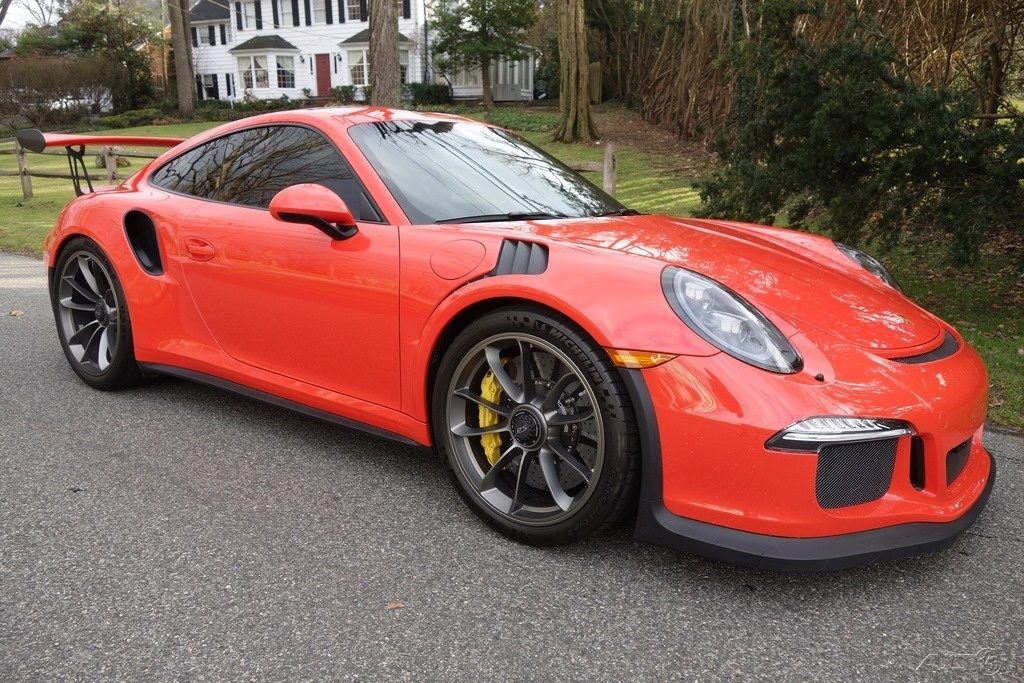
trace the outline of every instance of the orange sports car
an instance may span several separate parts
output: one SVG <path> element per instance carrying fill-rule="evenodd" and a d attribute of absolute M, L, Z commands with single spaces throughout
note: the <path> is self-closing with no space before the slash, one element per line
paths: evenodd
<path fill-rule="evenodd" d="M 189 139 L 19 133 L 25 148 L 65 147 L 80 196 L 66 206 L 44 244 L 58 337 L 73 371 L 97 390 L 123 389 L 163 374 L 196 380 L 399 441 L 432 447 L 449 469 L 458 492 L 482 519 L 511 538 L 540 546 L 575 542 L 634 515 L 636 538 L 731 561 L 788 569 L 831 569 L 943 547 L 976 520 L 989 496 L 996 468 L 982 441 L 988 389 L 985 365 L 955 329 L 908 300 L 878 260 L 819 235 L 733 222 L 638 214 L 513 133 L 459 117 L 363 107 L 271 113 L 223 125 Z M 120 186 L 93 190 L 83 158 L 86 144 L 161 145 L 170 149 Z"/>

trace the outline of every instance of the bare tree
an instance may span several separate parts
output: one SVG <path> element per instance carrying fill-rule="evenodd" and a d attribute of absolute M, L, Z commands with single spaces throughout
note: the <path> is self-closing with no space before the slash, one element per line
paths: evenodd
<path fill-rule="evenodd" d="M 192 60 L 190 33 L 189 0 L 168 0 L 168 13 L 170 22 L 172 45 L 174 53 L 175 71 L 178 99 L 178 107 L 181 114 L 187 116 L 192 115 L 195 111 L 197 100 L 196 85 Z"/>
<path fill-rule="evenodd" d="M 369 41 L 369 60 L 371 95 L 371 105 L 396 108 L 400 105 L 401 78 L 399 60 L 398 27 L 396 5 L 395 0 L 370 0 L 369 7 L 370 36 Z"/>
<path fill-rule="evenodd" d="M 12 3 L 12 0 L 0 0 L 0 26 L 2 26 L 4 20 Z"/>
<path fill-rule="evenodd" d="M 591 113 L 590 96 L 589 66 L 583 0 L 557 0 L 558 20 L 558 40 L 560 60 L 560 102 L 561 122 L 553 137 L 555 141 L 570 143 L 582 142 L 587 144 L 599 136 Z"/>
<path fill-rule="evenodd" d="M 64 5 L 63 0 L 17 0 L 16 4 L 21 8 L 27 12 L 33 23 L 41 27 L 53 25 L 59 17 Z"/>

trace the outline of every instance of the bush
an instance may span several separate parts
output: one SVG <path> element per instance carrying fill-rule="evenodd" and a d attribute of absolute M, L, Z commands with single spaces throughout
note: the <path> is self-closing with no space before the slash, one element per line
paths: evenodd
<path fill-rule="evenodd" d="M 452 101 L 452 94 L 449 86 L 445 83 L 409 83 L 405 86 L 407 91 L 409 98 L 414 106 L 447 104 Z"/>
<path fill-rule="evenodd" d="M 897 51 L 884 41 L 868 42 L 861 34 L 867 30 L 854 14 L 845 35 L 823 46 L 810 45 L 796 26 L 821 10 L 817 3 L 788 0 L 768 0 L 762 7 L 760 19 L 751 24 L 762 28 L 730 59 L 737 90 L 732 137 L 718 141 L 725 166 L 702 183 L 703 213 L 768 223 L 783 215 L 795 227 L 822 226 L 843 242 L 881 240 L 884 247 L 894 245 L 906 227 L 931 236 L 947 234 L 950 256 L 960 265 L 976 260 L 983 237 L 998 229 L 1020 230 L 1024 219 L 1024 120 L 1001 126 L 974 116 L 978 104 L 974 95 L 916 85 L 904 74 Z"/>
<path fill-rule="evenodd" d="M 41 128 L 72 125 L 95 113 L 110 109 L 112 98 L 111 83 L 116 80 L 117 66 L 103 55 L 89 55 L 80 57 L 38 56 L 29 59 L 13 59 L 0 62 L 0 111 L 15 117 L 15 126 L 21 125 L 22 118 L 32 126 Z"/>
<path fill-rule="evenodd" d="M 153 108 L 136 110 L 129 110 L 116 115 L 104 116 L 97 119 L 96 123 L 99 127 L 106 128 L 124 128 L 148 125 L 152 125 L 165 115 L 161 109 Z"/>
<path fill-rule="evenodd" d="M 331 88 L 331 101 L 340 104 L 352 104 L 355 100 L 355 87 L 351 85 L 345 85 L 343 86 L 336 86 Z"/>
<path fill-rule="evenodd" d="M 487 112 L 485 117 L 488 122 L 500 127 L 512 130 L 526 132 L 547 132 L 555 130 L 561 122 L 558 115 L 540 112 L 534 112 L 524 109 L 494 109 Z"/>

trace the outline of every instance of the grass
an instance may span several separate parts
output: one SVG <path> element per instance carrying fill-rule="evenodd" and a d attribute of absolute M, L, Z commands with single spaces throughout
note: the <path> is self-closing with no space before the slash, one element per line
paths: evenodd
<path fill-rule="evenodd" d="M 881 256 L 912 298 L 956 326 L 984 357 L 991 376 L 991 421 L 1007 426 L 1024 429 L 1024 285 L 1019 277 L 1019 265 L 1002 243 L 987 246 L 981 263 L 972 269 L 958 270 L 946 265 L 943 244 L 905 244 L 890 253 Z M 680 175 L 678 160 L 671 155 L 631 145 L 620 145 L 618 159 L 618 198 L 628 206 L 646 212 L 689 216 L 700 203 L 691 178 Z M 33 179 L 34 198 L 23 200 L 18 177 L 0 177 L 0 248 L 38 254 L 44 234 L 48 233 L 61 207 L 73 197 L 69 180 Z M 480 119 L 488 118 L 501 125 L 519 130 L 520 134 L 567 163 L 600 161 L 605 153 L 602 145 L 567 145 L 549 142 L 551 115 L 520 110 L 487 115 L 481 110 L 461 109 L 454 112 Z M 116 133 L 187 137 L 213 126 L 215 122 L 146 126 L 121 130 Z M 63 157 L 30 155 L 31 168 L 59 170 L 67 167 Z M 14 155 L 0 156 L 0 167 L 16 168 Z M 599 186 L 601 182 L 600 174 L 586 174 Z M 1016 290 L 1009 284 L 1016 281 Z"/>

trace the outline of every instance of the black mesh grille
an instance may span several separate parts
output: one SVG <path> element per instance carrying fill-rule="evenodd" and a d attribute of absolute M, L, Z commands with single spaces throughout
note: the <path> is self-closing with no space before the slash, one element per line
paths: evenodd
<path fill-rule="evenodd" d="M 961 473 L 968 460 L 971 448 L 971 440 L 969 439 L 948 452 L 946 458 L 946 481 L 947 485 L 951 484 Z"/>
<path fill-rule="evenodd" d="M 893 475 L 898 439 L 887 439 L 875 441 L 843 444 L 826 445 L 819 450 L 816 480 L 816 496 L 821 508 L 836 508 L 854 505 L 878 499 L 889 489 Z"/>
<path fill-rule="evenodd" d="M 959 344 L 952 334 L 946 331 L 942 342 L 939 347 L 928 352 L 922 354 L 900 358 L 893 358 L 892 361 L 908 364 L 918 364 L 930 362 L 942 359 L 953 355 L 959 348 Z"/>

